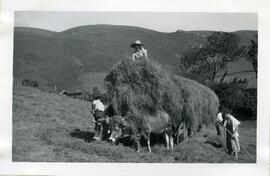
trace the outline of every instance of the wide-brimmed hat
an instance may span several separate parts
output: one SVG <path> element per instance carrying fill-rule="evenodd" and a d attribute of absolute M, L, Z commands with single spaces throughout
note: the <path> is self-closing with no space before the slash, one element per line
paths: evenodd
<path fill-rule="evenodd" d="M 137 40 L 129 46 L 133 47 L 131 48 L 135 48 L 136 45 L 143 46 L 143 45 L 140 40 Z"/>

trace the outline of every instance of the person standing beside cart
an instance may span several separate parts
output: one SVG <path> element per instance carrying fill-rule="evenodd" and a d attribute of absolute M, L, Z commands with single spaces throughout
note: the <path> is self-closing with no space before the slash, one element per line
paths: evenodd
<path fill-rule="evenodd" d="M 233 152 L 237 160 L 238 158 L 238 154 L 240 151 L 240 147 L 239 136 L 238 127 L 240 124 L 240 123 L 236 118 L 231 115 L 229 110 L 225 110 L 224 116 L 225 114 L 224 121 L 225 119 L 224 126 L 226 130 L 226 145 L 228 152 L 228 153 L 230 156 Z"/>

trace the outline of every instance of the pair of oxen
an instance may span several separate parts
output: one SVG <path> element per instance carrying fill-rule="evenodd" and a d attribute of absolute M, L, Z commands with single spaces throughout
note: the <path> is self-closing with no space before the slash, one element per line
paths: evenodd
<path fill-rule="evenodd" d="M 141 148 L 140 141 L 143 136 L 147 141 L 147 145 L 149 152 L 151 152 L 150 141 L 150 133 L 158 134 L 162 134 L 166 142 L 166 148 L 173 150 L 174 139 L 178 145 L 180 137 L 181 135 L 184 141 L 187 139 L 187 129 L 184 123 L 181 123 L 177 128 L 173 128 L 172 120 L 167 112 L 163 111 L 157 111 L 154 115 L 146 114 L 142 115 L 138 115 L 130 114 L 124 117 L 117 115 L 113 115 L 109 113 L 105 109 L 105 117 L 97 121 L 96 124 L 94 140 L 108 140 L 114 144 L 115 144 L 122 138 L 129 137 L 133 142 L 135 148 L 138 153 Z M 111 108 L 111 105 L 106 109 Z"/>

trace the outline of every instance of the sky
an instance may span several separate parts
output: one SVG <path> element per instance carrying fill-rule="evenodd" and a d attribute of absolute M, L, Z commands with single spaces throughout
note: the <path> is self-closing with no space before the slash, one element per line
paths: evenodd
<path fill-rule="evenodd" d="M 15 16 L 14 25 L 17 27 L 32 27 L 45 29 L 59 32 L 75 27 L 85 25 L 102 24 L 123 25 L 143 27 L 161 32 L 174 32 L 177 30 L 183 30 L 187 31 L 192 30 L 203 30 L 226 31 L 228 32 L 240 30 L 257 30 L 258 18 L 256 13 L 190 13 L 154 12 L 77 12 L 55 11 L 16 11 Z"/>

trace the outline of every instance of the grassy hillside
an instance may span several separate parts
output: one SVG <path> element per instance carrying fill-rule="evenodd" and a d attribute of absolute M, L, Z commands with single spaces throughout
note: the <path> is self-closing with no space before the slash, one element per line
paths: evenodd
<path fill-rule="evenodd" d="M 60 89 L 65 89 L 74 91 L 84 89 L 85 87 L 80 80 L 85 79 L 85 75 L 89 75 L 93 72 L 107 72 L 115 62 L 131 55 L 133 49 L 128 46 L 135 40 L 138 39 L 142 40 L 148 50 L 150 57 L 166 65 L 177 66 L 179 58 L 186 49 L 203 44 L 207 36 L 211 34 L 211 31 L 194 31 L 190 32 L 184 31 L 179 31 L 171 33 L 164 33 L 142 28 L 126 26 L 102 25 L 90 25 L 88 26 L 82 26 L 74 28 L 61 32 L 54 32 L 40 29 L 16 27 L 14 31 L 14 77 L 20 77 L 38 81 L 43 90 L 51 90 L 55 84 Z M 254 31 L 238 31 L 237 33 L 241 38 L 242 43 L 248 43 L 254 36 L 258 32 Z M 233 64 L 236 69 L 241 66 L 241 64 Z M 87 84 L 93 84 L 91 81 Z M 245 62 L 249 65 L 251 63 Z"/>
<path fill-rule="evenodd" d="M 86 73 L 83 73 L 80 77 L 79 79 L 81 83 L 82 89 L 83 90 L 87 91 L 88 90 L 92 91 L 94 87 L 97 87 L 98 89 L 101 93 L 105 93 L 106 92 L 104 84 L 104 81 L 106 74 L 105 72 L 90 72 Z"/>
<path fill-rule="evenodd" d="M 13 139 L 12 160 L 16 162 L 115 162 L 177 162 L 184 163 L 197 162 L 241 162 L 255 162 L 255 160 L 250 159 L 243 150 L 240 153 L 239 160 L 237 161 L 231 156 L 227 155 L 224 151 L 224 139 L 216 137 L 214 128 L 205 129 L 187 142 L 182 143 L 176 146 L 172 152 L 166 150 L 162 141 L 153 143 L 152 149 L 153 153 L 148 153 L 144 144 L 141 153 L 136 153 L 134 149 L 130 147 L 127 141 L 115 146 L 105 141 L 99 142 L 92 141 L 94 124 L 89 116 L 90 108 L 90 104 L 86 102 L 50 93 L 46 93 L 34 88 L 14 86 L 13 95 Z M 247 121 L 240 124 L 240 141 L 244 143 L 253 157 L 256 158 L 256 121 Z M 158 140 L 158 135 L 153 137 Z"/>
<path fill-rule="evenodd" d="M 60 87 L 73 87 L 78 84 L 77 77 L 80 72 L 79 68 L 75 61 L 74 56 L 70 55 L 64 46 L 63 41 L 58 38 L 56 33 L 50 32 L 51 31 L 37 30 L 38 29 L 31 30 L 23 28 L 16 28 L 14 35 L 14 68 L 13 72 L 14 77 L 19 77 L 28 78 L 32 80 L 37 80 L 41 84 L 44 89 L 46 89 L 51 86 L 56 85 Z"/>
<path fill-rule="evenodd" d="M 257 87 L 257 80 L 255 72 L 253 70 L 252 65 L 248 61 L 244 59 L 241 59 L 239 60 L 228 64 L 228 73 L 225 79 L 225 81 L 229 81 L 235 79 L 233 78 L 246 79 L 248 80 L 248 86 L 251 87 Z M 219 80 L 222 78 L 224 72 L 217 74 L 216 78 L 214 79 Z"/>

